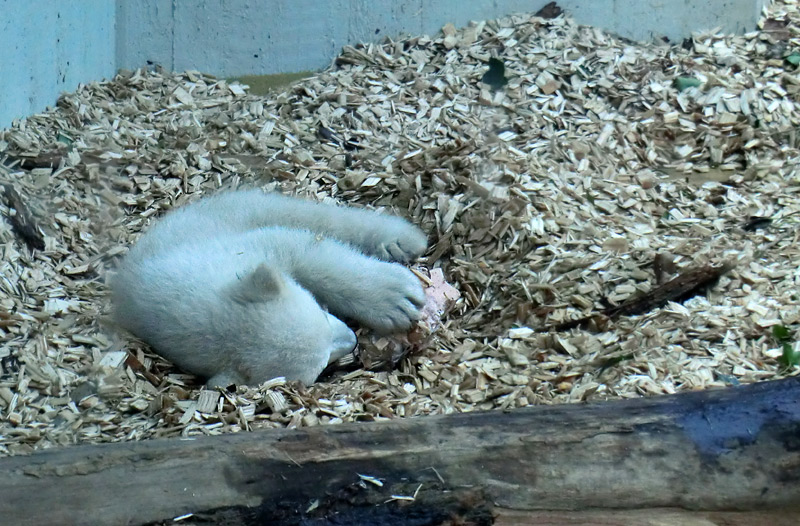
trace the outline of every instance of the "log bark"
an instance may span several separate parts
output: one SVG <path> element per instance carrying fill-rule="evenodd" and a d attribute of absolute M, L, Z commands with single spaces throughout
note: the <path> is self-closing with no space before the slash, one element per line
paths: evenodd
<path fill-rule="evenodd" d="M 4 186 L 5 196 L 10 210 L 15 210 L 14 214 L 7 217 L 13 229 L 24 242 L 32 249 L 44 250 L 45 244 L 41 229 L 37 224 L 27 206 L 22 198 L 12 185 L 8 184 Z"/>
<path fill-rule="evenodd" d="M 570 520 L 600 524 L 797 524 L 800 516 L 800 378 L 746 386 L 641 399 L 394 420 L 383 422 L 246 433 L 189 440 L 162 440 L 77 447 L 0 460 L 0 523 L 20 525 L 51 524 L 172 524 L 172 518 L 192 514 L 177 524 L 506 524 L 568 524 Z"/>

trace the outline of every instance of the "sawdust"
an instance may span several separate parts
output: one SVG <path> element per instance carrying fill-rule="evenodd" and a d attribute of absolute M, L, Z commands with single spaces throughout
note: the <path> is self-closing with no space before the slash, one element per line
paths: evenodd
<path fill-rule="evenodd" d="M 110 82 L 92 83 L 61 97 L 53 110 L 20 121 L 0 133 L 0 184 L 13 184 L 44 234 L 44 250 L 30 249 L 5 220 L 0 225 L 0 455 L 69 444 L 225 433 L 265 427 L 301 426 L 650 395 L 773 379 L 798 372 L 779 365 L 780 347 L 770 333 L 779 324 L 798 334 L 800 179 L 797 172 L 800 76 L 785 59 L 800 47 L 796 3 L 774 3 L 758 31 L 739 37 L 708 32 L 676 45 L 630 43 L 560 16 L 550 19 L 522 15 L 377 45 L 347 47 L 332 68 L 268 96 L 249 95 L 247 87 L 196 72 L 124 71 Z M 307 197 L 394 209 L 428 231 L 432 247 L 421 265 L 438 270 L 462 294 L 435 334 L 392 370 L 339 372 L 308 388 L 278 380 L 232 392 L 212 392 L 109 324 L 106 273 L 147 224 L 167 210 L 212 191 L 248 184 Z M 657 285 L 653 262 L 666 252 L 675 270 L 730 261 L 734 268 L 702 296 L 596 327 L 541 334 L 536 329 L 601 312 Z M 505 85 L 496 90 L 481 81 L 493 56 L 504 62 Z M 0 213 L 10 217 L 8 202 L 3 202 Z"/>

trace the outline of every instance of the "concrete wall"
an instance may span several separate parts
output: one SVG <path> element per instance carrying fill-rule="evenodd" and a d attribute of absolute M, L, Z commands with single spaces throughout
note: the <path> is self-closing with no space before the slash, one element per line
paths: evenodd
<path fill-rule="evenodd" d="M 8 126 L 13 119 L 41 111 L 54 103 L 61 92 L 74 90 L 79 83 L 111 77 L 116 70 L 115 27 L 115 0 L 0 0 L 0 127 Z"/>
<path fill-rule="evenodd" d="M 9 125 L 12 119 L 36 112 L 53 103 L 60 92 L 74 89 L 78 83 L 110 77 L 117 68 L 135 68 L 154 63 L 173 70 L 195 69 L 223 76 L 296 72 L 324 68 L 345 44 L 374 41 L 404 34 L 435 34 L 447 21 L 463 27 L 471 20 L 494 18 L 517 12 L 536 12 L 547 0 L 0 0 L 0 127 Z M 635 40 L 665 36 L 676 42 L 694 31 L 720 26 L 727 31 L 752 30 L 765 0 L 561 0 L 557 3 L 581 23 L 598 26 Z"/>
<path fill-rule="evenodd" d="M 132 68 L 151 62 L 174 70 L 197 69 L 223 76 L 296 72 L 326 67 L 344 44 L 377 41 L 386 36 L 396 37 L 403 34 L 435 34 L 447 21 L 463 27 L 470 21 L 500 17 L 511 13 L 538 11 L 549 0 L 205 0 L 197 2 L 174 0 L 127 0 L 119 4 L 118 63 L 119 67 Z M 753 29 L 765 0 L 559 0 L 558 4 L 583 24 L 599 26 L 636 41 L 665 36 L 674 41 L 685 38 L 693 31 L 718 27 L 734 32 Z"/>

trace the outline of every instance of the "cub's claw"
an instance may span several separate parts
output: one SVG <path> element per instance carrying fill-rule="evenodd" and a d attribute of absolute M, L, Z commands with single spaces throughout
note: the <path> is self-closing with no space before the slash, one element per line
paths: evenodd
<path fill-rule="evenodd" d="M 395 261 L 403 263 L 407 263 L 414 260 L 423 254 L 427 248 L 427 239 L 424 233 L 416 227 L 404 221 L 387 230 L 387 231 L 378 241 L 374 251 L 376 256 L 387 261 Z"/>
<path fill-rule="evenodd" d="M 370 304 L 364 310 L 360 321 L 379 332 L 384 333 L 400 332 L 409 329 L 415 321 L 421 317 L 421 309 L 425 302 L 425 295 L 419 279 L 407 269 L 399 265 L 389 263 L 375 283 L 375 288 L 380 291 L 381 295 L 377 300 L 373 298 Z"/>

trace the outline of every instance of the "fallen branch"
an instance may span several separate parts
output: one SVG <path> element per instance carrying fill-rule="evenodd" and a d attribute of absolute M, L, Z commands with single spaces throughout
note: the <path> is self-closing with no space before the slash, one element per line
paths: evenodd
<path fill-rule="evenodd" d="M 629 316 L 643 314 L 664 306 L 671 301 L 678 302 L 684 301 L 700 293 L 718 280 L 721 276 L 732 268 L 731 264 L 726 263 L 721 265 L 706 265 L 685 271 L 673 279 L 654 288 L 644 294 L 640 294 L 626 300 L 619 305 L 610 307 L 600 312 L 577 319 L 546 326 L 537 330 L 541 332 L 555 331 L 559 332 L 586 325 L 593 321 L 614 319 L 620 316 Z"/>

